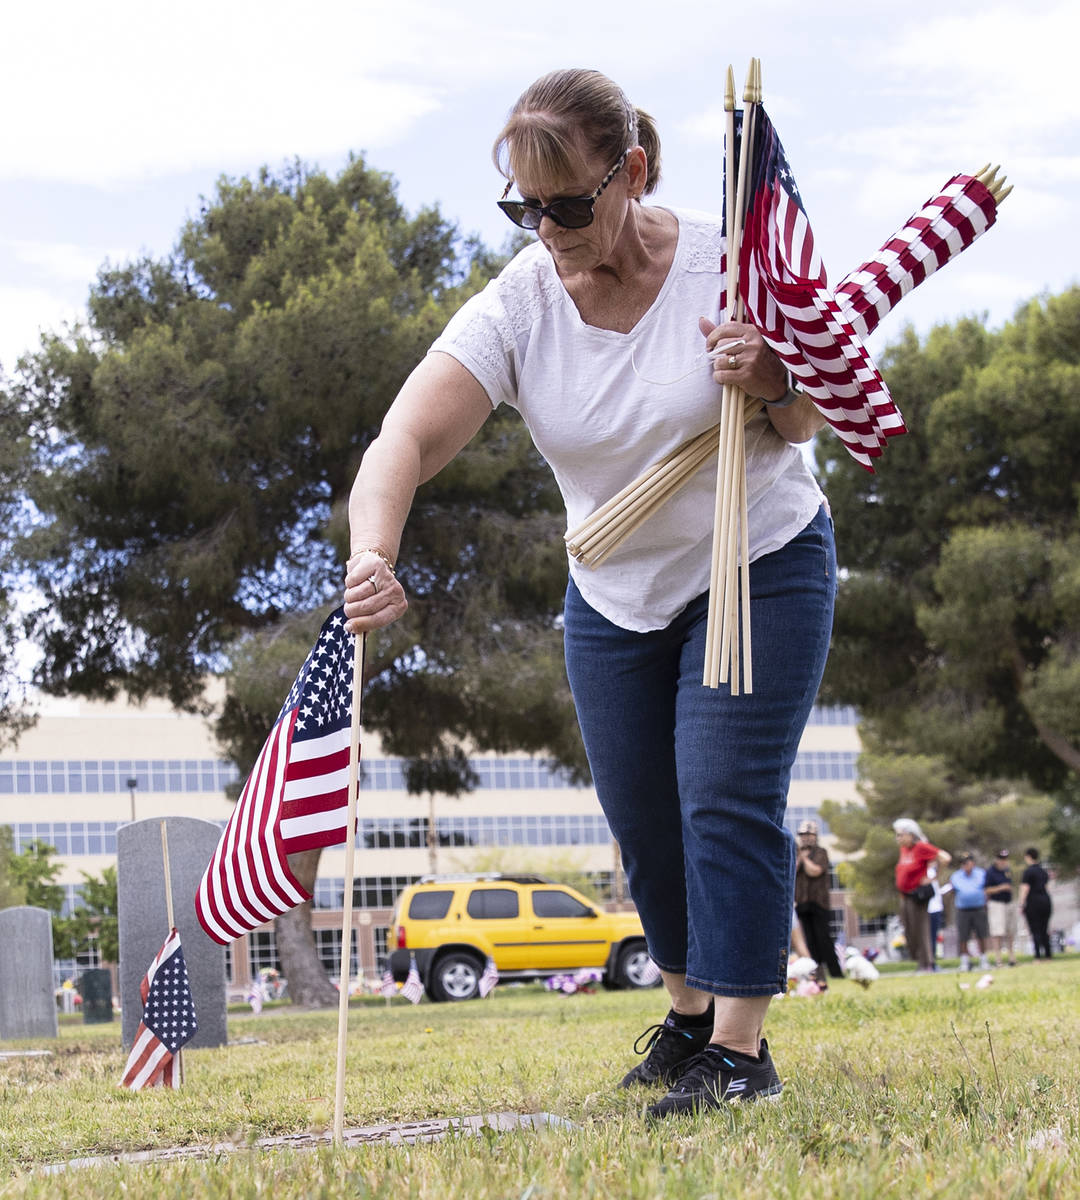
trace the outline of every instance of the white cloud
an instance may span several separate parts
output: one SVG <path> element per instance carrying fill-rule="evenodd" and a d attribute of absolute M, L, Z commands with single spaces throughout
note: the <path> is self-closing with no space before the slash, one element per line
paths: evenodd
<path fill-rule="evenodd" d="M 6 242 L 0 242 L 0 249 L 6 249 L 17 263 L 30 268 L 38 274 L 54 280 L 86 287 L 106 259 L 117 262 L 126 260 L 130 255 L 128 251 L 119 248 L 107 249 L 67 242 L 46 242 L 14 239 Z"/>
<path fill-rule="evenodd" d="M 13 372 L 19 356 L 38 347 L 43 332 L 61 333 L 64 327 L 77 321 L 84 312 L 78 301 L 61 289 L 55 290 L 37 286 L 18 286 L 0 285 L 0 366 L 9 375 Z M 78 291 L 86 295 L 85 283 Z"/>

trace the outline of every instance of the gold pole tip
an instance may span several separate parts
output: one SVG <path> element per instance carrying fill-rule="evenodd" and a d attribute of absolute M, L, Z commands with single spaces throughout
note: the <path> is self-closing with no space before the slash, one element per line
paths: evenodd
<path fill-rule="evenodd" d="M 726 79 L 724 101 L 724 110 L 730 112 L 735 110 L 735 86 L 733 69 L 731 65 L 728 65 Z"/>
<path fill-rule="evenodd" d="M 754 103 L 754 61 L 752 60 L 748 69 L 743 94 L 743 99 L 745 103 Z"/>

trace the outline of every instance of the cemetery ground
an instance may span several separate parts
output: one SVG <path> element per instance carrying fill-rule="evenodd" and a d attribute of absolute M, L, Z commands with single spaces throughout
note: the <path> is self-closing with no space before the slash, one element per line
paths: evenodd
<path fill-rule="evenodd" d="M 487 1113 L 552 1113 L 574 1125 L 505 1132 L 462 1132 L 417 1144 L 366 1143 L 337 1150 L 317 1140 L 332 1125 L 337 1013 L 268 1008 L 261 1014 L 229 1013 L 229 1046 L 185 1052 L 187 1080 L 182 1090 L 130 1093 L 117 1087 L 125 1059 L 118 1025 L 92 1026 L 65 1020 L 46 1057 L 0 1057 L 0 1197 L 101 1198 L 348 1197 L 472 1198 L 641 1197 L 1062 1197 L 1075 1195 L 1080 1171 L 1080 955 L 994 971 L 992 986 L 977 989 L 978 974 L 886 975 L 865 992 L 851 981 L 835 981 L 825 996 L 782 999 L 771 1008 L 768 1033 L 786 1089 L 780 1102 L 753 1104 L 654 1124 L 642 1112 L 651 1095 L 614 1086 L 634 1061 L 632 1040 L 665 1012 L 661 991 L 560 995 L 537 986 L 499 987 L 489 999 L 456 1005 L 358 1000 L 350 1010 L 345 1128 Z M 232 1146 L 182 1160 L 122 1161 L 47 1171 L 74 1159 L 222 1143 Z M 258 1147 L 259 1139 L 306 1133 L 311 1149 Z M 0 1051 L 31 1048 L 29 1043 L 7 1042 Z"/>

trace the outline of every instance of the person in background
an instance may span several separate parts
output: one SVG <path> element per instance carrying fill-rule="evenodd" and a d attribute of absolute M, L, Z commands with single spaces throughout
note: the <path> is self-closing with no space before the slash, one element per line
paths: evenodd
<path fill-rule="evenodd" d="M 762 402 L 745 427 L 745 468 L 753 660 L 753 693 L 703 687 L 715 504 L 715 472 L 700 471 L 605 560 L 591 569 L 571 559 L 562 620 L 568 678 L 597 795 L 623 857 L 629 886 L 672 1006 L 663 1021 L 639 1040 L 647 1057 L 622 1079 L 624 1087 L 663 1084 L 670 1090 L 647 1109 L 653 1118 L 780 1094 L 783 1087 L 762 1030 L 771 998 L 786 989 L 795 870 L 795 841 L 783 825 L 792 766 L 820 684 L 830 640 L 837 577 L 833 529 L 823 494 L 798 447 L 826 424 L 752 324 L 722 321 L 726 280 L 723 218 L 646 202 L 659 182 L 660 142 L 655 122 L 600 71 L 553 71 L 525 89 L 496 139 L 493 159 L 507 184 L 497 205 L 514 224 L 537 234 L 483 290 L 466 301 L 404 383 L 361 462 L 349 501 L 350 547 L 344 595 L 347 629 L 356 634 L 386 627 L 404 615 L 409 601 L 394 568 L 415 490 L 457 457 L 500 403 L 515 407 L 554 474 L 573 528 L 655 462 L 720 420 L 725 383 Z M 478 559 L 468 569 L 495 574 L 501 564 Z"/>
<path fill-rule="evenodd" d="M 790 949 L 794 957 L 808 958 L 812 957 L 801 927 L 797 913 L 793 907 L 790 943 Z"/>
<path fill-rule="evenodd" d="M 927 904 L 933 970 L 937 971 L 937 957 L 940 932 L 944 923 L 944 895 L 952 889 L 950 884 L 946 883 L 944 887 L 940 886 L 937 876 L 937 868 L 935 864 L 931 864 L 927 869 L 927 877 L 933 890 L 933 894 Z"/>
<path fill-rule="evenodd" d="M 971 964 L 968 952 L 969 943 L 974 938 L 978 948 L 981 970 L 990 969 L 986 952 L 988 937 L 987 906 L 985 890 L 986 873 L 984 869 L 975 865 L 973 854 L 967 853 L 962 856 L 960 869 L 953 872 L 950 881 L 955 895 L 958 950 L 960 954 L 960 970 L 971 970 Z"/>
<path fill-rule="evenodd" d="M 917 963 L 919 972 L 933 972 L 934 958 L 930 941 L 930 930 L 927 906 L 933 894 L 933 887 L 927 876 L 929 865 L 948 866 L 952 857 L 945 851 L 927 842 L 917 822 L 909 818 L 899 818 L 893 822 L 899 855 L 895 870 L 896 885 L 901 897 L 901 914 L 908 954 Z"/>
<path fill-rule="evenodd" d="M 838 961 L 830 927 L 830 861 L 827 851 L 818 842 L 819 828 L 816 822 L 807 819 L 799 825 L 795 888 L 795 906 L 810 955 L 818 963 L 817 980 L 822 989 L 827 988 L 826 971 L 834 978 L 843 978 L 843 972 Z"/>
<path fill-rule="evenodd" d="M 1018 906 L 1015 896 L 1008 848 L 1001 848 L 986 871 L 985 891 L 987 899 L 988 922 L 991 952 L 996 954 L 997 966 L 1002 967 L 1007 947 L 1008 966 L 1015 966 L 1015 943 L 1018 920 Z"/>
<path fill-rule="evenodd" d="M 1039 849 L 1030 846 L 1024 853 L 1026 866 L 1021 878 L 1020 895 L 1019 901 L 1031 934 L 1036 959 L 1042 958 L 1050 959 L 1052 955 L 1048 927 L 1052 909 L 1052 902 L 1047 889 L 1048 873 L 1041 864 Z"/>

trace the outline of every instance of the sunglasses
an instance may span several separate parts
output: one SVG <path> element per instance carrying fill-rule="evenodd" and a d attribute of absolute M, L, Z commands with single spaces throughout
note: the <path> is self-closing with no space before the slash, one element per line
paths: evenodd
<path fill-rule="evenodd" d="M 594 204 L 622 167 L 629 152 L 628 148 L 623 153 L 592 194 L 588 196 L 557 199 L 548 205 L 542 205 L 536 200 L 509 200 L 505 198 L 513 185 L 513 180 L 508 181 L 502 197 L 496 204 L 514 224 L 526 229 L 537 230 L 545 216 L 562 228 L 577 229 L 589 226 L 594 221 Z"/>

